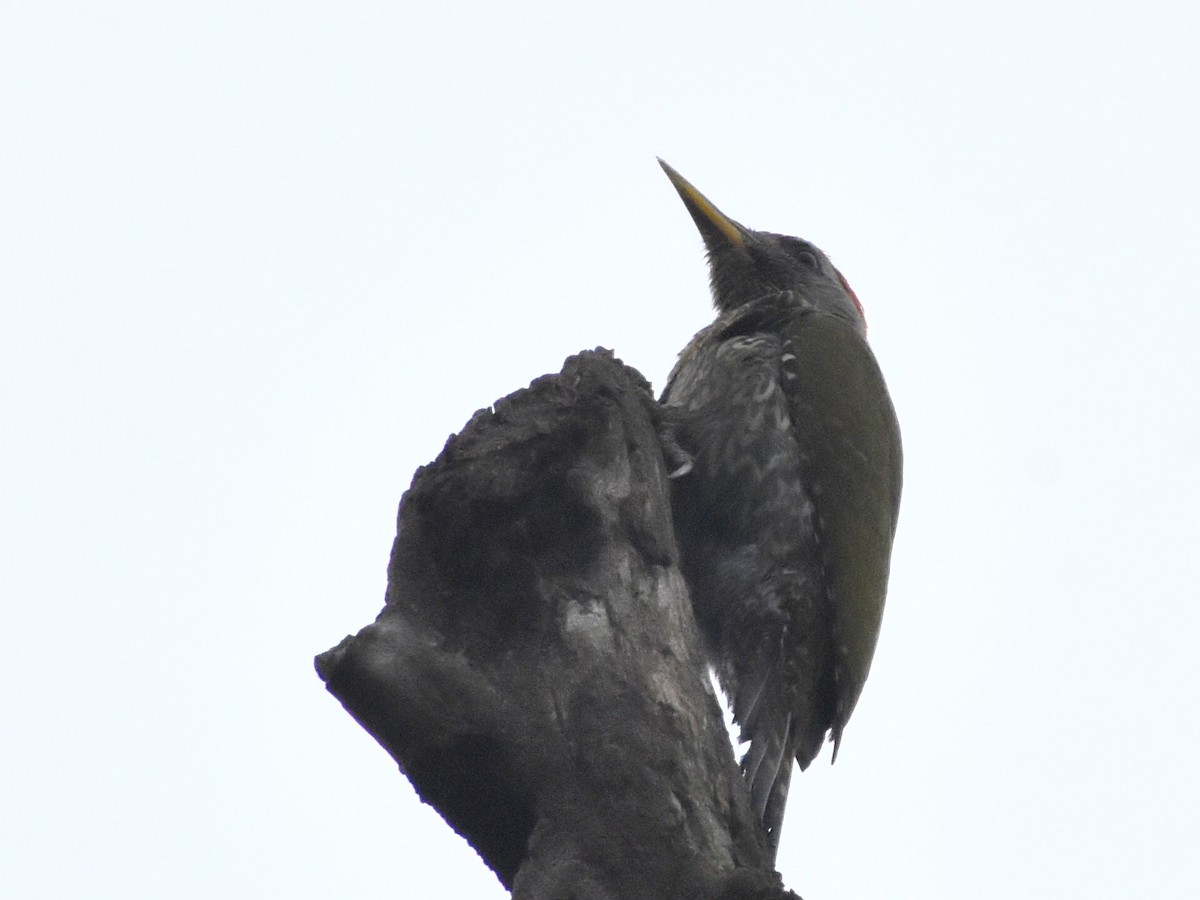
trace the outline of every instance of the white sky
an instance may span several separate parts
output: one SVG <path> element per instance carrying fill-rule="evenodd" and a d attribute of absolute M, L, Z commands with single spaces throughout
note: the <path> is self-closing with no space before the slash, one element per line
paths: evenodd
<path fill-rule="evenodd" d="M 794 784 L 780 863 L 787 884 L 808 898 L 1188 897 L 1200 881 L 1197 544 L 1200 537 L 1200 321 L 1195 260 L 1200 242 L 1200 15 L 1194 3 L 947 3 L 468 3 L 7 3 L 0 7 L 0 530 L 0 568 L 6 623 L 0 897 L 364 897 L 505 896 L 473 851 L 420 803 L 385 754 L 322 689 L 310 659 L 377 614 L 400 492 L 472 413 L 596 344 L 611 347 L 660 387 L 676 353 L 711 317 L 700 238 L 653 157 L 661 154 L 728 213 L 751 227 L 802 234 L 829 251 L 862 298 L 905 433 L 906 489 L 882 646 L 835 768 L 822 760 Z"/>

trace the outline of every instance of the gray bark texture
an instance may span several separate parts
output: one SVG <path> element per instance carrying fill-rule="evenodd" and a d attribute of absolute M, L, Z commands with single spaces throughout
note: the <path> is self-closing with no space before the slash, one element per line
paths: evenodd
<path fill-rule="evenodd" d="M 644 378 L 599 349 L 570 358 L 563 369 L 475 414 L 434 463 L 419 469 L 400 506 L 384 608 L 375 622 L 316 658 L 317 669 L 327 688 L 394 759 L 422 798 L 474 847 L 514 897 L 547 900 L 796 898 L 782 887 L 759 836 L 707 671 L 673 535 L 659 412 Z"/>

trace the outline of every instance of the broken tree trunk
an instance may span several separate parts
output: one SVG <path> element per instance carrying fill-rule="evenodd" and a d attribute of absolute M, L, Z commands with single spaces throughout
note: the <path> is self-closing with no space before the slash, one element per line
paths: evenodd
<path fill-rule="evenodd" d="M 656 410 L 646 380 L 602 350 L 569 358 L 561 374 L 546 377 L 475 415 L 435 462 L 420 469 L 401 504 L 384 609 L 374 623 L 317 658 L 319 675 L 354 718 L 388 751 L 417 790 L 477 851 L 515 898 L 787 898 L 760 841 L 713 690 L 677 560 Z"/>

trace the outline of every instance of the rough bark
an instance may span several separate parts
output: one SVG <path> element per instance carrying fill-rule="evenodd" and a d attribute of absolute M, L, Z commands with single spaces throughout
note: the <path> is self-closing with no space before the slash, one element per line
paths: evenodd
<path fill-rule="evenodd" d="M 645 379 L 601 350 L 569 358 L 561 374 L 547 377 L 477 413 L 435 462 L 419 470 L 401 503 L 384 608 L 375 622 L 317 658 L 317 672 L 353 717 L 390 753 L 420 795 L 471 843 L 516 898 L 790 898 L 767 861 L 710 682 L 677 559 L 656 409 Z"/>

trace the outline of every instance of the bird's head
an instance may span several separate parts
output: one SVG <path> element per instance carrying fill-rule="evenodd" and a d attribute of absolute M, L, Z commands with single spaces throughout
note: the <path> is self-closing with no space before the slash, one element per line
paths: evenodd
<path fill-rule="evenodd" d="M 865 335 L 866 327 L 862 307 L 846 280 L 819 248 L 800 238 L 748 229 L 724 214 L 671 166 L 659 159 L 660 164 L 678 192 L 702 235 L 707 251 L 714 304 L 719 312 L 726 312 L 766 295 L 794 292 L 816 311 L 848 320 Z"/>

